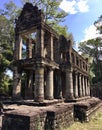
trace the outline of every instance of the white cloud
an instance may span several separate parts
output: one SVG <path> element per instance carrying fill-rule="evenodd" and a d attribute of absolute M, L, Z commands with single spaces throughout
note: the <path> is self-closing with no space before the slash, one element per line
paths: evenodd
<path fill-rule="evenodd" d="M 89 11 L 89 7 L 86 0 L 80 0 L 77 4 L 79 12 L 88 12 Z"/>
<path fill-rule="evenodd" d="M 102 36 L 99 34 L 99 30 L 98 32 L 96 28 L 94 25 L 89 26 L 88 28 L 86 28 L 84 32 L 85 36 L 83 40 L 81 41 L 86 41 L 87 40 L 96 38 Z"/>
<path fill-rule="evenodd" d="M 74 14 L 76 13 L 76 11 L 74 7 L 76 3 L 76 1 L 74 0 L 72 2 L 65 0 L 63 0 L 60 5 L 59 7 L 64 10 L 64 11 L 69 13 Z"/>
<path fill-rule="evenodd" d="M 59 7 L 65 11 L 66 12 L 71 14 L 75 14 L 79 12 L 88 12 L 89 11 L 89 7 L 87 3 L 87 0 L 79 0 L 77 1 L 73 0 L 71 1 L 63 0 L 60 5 Z"/>

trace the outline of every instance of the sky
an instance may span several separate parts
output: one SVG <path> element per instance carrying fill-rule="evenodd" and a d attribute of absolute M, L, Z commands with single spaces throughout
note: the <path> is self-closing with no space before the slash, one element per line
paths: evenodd
<path fill-rule="evenodd" d="M 61 4 L 60 3 L 60 8 L 69 14 L 66 18 L 65 22 L 63 23 L 66 24 L 68 27 L 68 31 L 72 33 L 74 37 L 75 42 L 78 43 L 82 41 L 83 41 L 94 38 L 98 36 L 98 32 L 97 32 L 95 27 L 94 24 L 95 21 L 99 19 L 98 18 L 101 14 L 102 16 L 102 0 L 63 0 Z"/>
<path fill-rule="evenodd" d="M 102 16 L 102 0 L 62 0 L 62 1 L 59 7 L 63 10 L 68 13 L 68 16 L 66 17 L 64 23 L 63 21 L 63 25 L 67 25 L 68 27 L 68 32 L 72 33 L 74 38 L 74 40 L 76 43 L 80 43 L 79 42 L 87 40 L 98 36 L 96 29 L 94 25 L 94 23 L 98 18 L 101 14 Z M 0 0 L 0 8 L 3 8 L 3 4 L 9 2 L 10 0 Z M 20 3 L 21 0 L 12 0 L 13 1 L 18 5 L 20 5 L 21 1 Z"/>

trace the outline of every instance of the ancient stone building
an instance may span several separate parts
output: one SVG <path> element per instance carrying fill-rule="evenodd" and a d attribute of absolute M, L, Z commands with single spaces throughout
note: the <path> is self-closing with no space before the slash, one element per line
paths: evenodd
<path fill-rule="evenodd" d="M 59 36 L 53 29 L 44 22 L 44 16 L 42 12 L 35 6 L 27 2 L 24 6 L 22 11 L 20 15 L 16 21 L 15 34 L 15 39 L 14 60 L 14 77 L 13 98 L 16 99 L 21 99 L 21 90 L 25 91 L 24 95 L 25 99 L 34 99 L 34 101 L 39 102 L 43 102 L 44 100 L 48 100 L 59 99 L 63 98 L 67 101 L 73 100 L 88 96 L 90 95 L 90 91 L 89 80 L 88 70 L 89 68 L 87 59 L 85 59 L 81 56 L 72 48 L 72 44 L 73 44 L 71 40 L 67 39 L 63 36 Z M 22 83 L 24 87 L 25 86 L 26 87 L 22 88 Z"/>

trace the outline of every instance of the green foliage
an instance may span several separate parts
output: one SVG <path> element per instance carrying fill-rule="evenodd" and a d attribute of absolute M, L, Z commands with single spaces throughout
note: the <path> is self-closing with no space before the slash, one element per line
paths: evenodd
<path fill-rule="evenodd" d="M 10 84 L 9 85 L 9 80 L 10 80 L 6 74 L 6 70 L 8 69 L 12 69 L 11 64 L 11 63 L 13 59 L 13 48 L 14 38 L 14 34 L 13 27 L 10 22 L 5 16 L 1 15 L 0 16 L 0 88 L 2 91 L 3 92 L 8 92 L 8 88 Z"/>
<path fill-rule="evenodd" d="M 100 57 L 102 54 L 102 44 L 101 46 L 102 43 L 101 38 L 95 38 L 97 39 L 93 39 L 86 41 L 80 43 L 79 49 L 83 54 L 87 54 L 92 57 L 97 61 Z"/>
<path fill-rule="evenodd" d="M 21 11 L 21 9 L 16 6 L 14 2 L 10 0 L 8 3 L 5 3 L 4 8 L 4 9 L 0 11 L 0 14 L 5 16 L 9 21 L 12 25 L 13 27 L 15 23 L 15 20 L 19 15 Z"/>
<path fill-rule="evenodd" d="M 13 29 L 11 25 L 10 24 L 9 20 L 7 20 L 5 16 L 0 16 L 0 73 L 6 72 L 4 71 L 8 68 L 9 68 L 11 62 L 13 58 L 13 45 L 12 45 L 14 42 L 14 37 L 13 39 L 14 35 L 10 35 L 13 34 Z"/>
<path fill-rule="evenodd" d="M 9 76 L 5 74 L 6 75 L 2 74 L 2 79 L 0 81 L 0 92 L 10 94 L 11 94 L 10 90 L 11 92 L 11 86 L 12 88 L 11 83 L 12 85 L 12 80 Z"/>
<path fill-rule="evenodd" d="M 102 78 L 102 38 L 100 37 L 96 37 L 98 38 L 88 40 L 88 41 L 81 42 L 79 46 L 79 51 L 83 53 L 81 54 L 86 54 L 88 58 L 89 57 L 92 57 L 93 61 L 91 62 L 90 67 L 91 78 L 94 77 L 93 79 L 93 83 L 97 82 L 101 82 L 100 81 Z M 98 31 L 101 33 L 102 33 L 102 16 L 100 16 L 100 18 L 95 22 L 95 26 L 96 26 Z"/>
<path fill-rule="evenodd" d="M 102 15 L 98 18 L 97 22 L 96 20 L 94 24 L 95 25 L 97 29 L 100 33 L 101 35 L 102 33 Z"/>
<path fill-rule="evenodd" d="M 54 24 L 53 27 L 54 31 L 55 29 L 56 31 L 59 35 L 65 35 L 63 36 L 68 37 L 67 28 L 67 26 L 61 26 L 57 24 Z"/>

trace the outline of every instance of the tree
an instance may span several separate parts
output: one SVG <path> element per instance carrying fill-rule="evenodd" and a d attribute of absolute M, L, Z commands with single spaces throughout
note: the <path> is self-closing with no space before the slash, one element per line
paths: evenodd
<path fill-rule="evenodd" d="M 93 83 L 96 82 L 100 81 L 102 78 L 102 37 L 96 37 L 98 38 L 88 40 L 88 41 L 81 42 L 79 46 L 79 51 L 83 52 L 82 53 L 82 54 L 86 54 L 88 57 L 92 57 L 93 58 L 93 62 L 91 64 L 91 69 L 93 72 L 95 76 L 95 78 L 93 78 Z M 102 16 L 100 16 L 98 20 L 94 23 L 96 27 L 100 34 L 102 34 Z"/>
<path fill-rule="evenodd" d="M 9 21 L 6 17 L 1 15 L 0 18 L 0 88 L 3 89 L 5 85 L 5 90 L 7 90 L 6 87 L 7 89 L 7 85 L 9 81 L 7 76 L 6 75 L 6 71 L 7 69 L 11 69 L 10 65 L 13 58 L 13 48 L 12 43 L 14 43 L 13 27 L 11 25 Z"/>
<path fill-rule="evenodd" d="M 94 24 L 101 35 L 102 33 L 102 14 L 98 19 L 98 20 L 94 22 Z"/>

